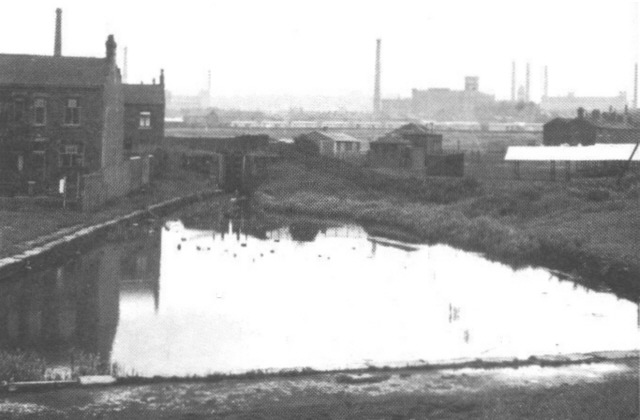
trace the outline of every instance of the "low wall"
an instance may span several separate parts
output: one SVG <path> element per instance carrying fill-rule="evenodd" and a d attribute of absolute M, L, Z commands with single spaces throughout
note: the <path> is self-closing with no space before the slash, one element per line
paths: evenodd
<path fill-rule="evenodd" d="M 162 147 L 179 147 L 202 151 L 215 152 L 242 152 L 246 153 L 267 148 L 269 141 L 269 136 L 265 135 L 243 135 L 241 136 L 227 138 L 215 137 L 165 137 L 162 142 Z"/>
<path fill-rule="evenodd" d="M 105 168 L 100 171 L 83 176 L 82 180 L 81 205 L 82 210 L 87 211 L 93 210 L 100 207 L 112 199 L 123 196 L 148 184 L 150 180 L 150 156 L 138 157 L 122 162 L 120 165 Z"/>

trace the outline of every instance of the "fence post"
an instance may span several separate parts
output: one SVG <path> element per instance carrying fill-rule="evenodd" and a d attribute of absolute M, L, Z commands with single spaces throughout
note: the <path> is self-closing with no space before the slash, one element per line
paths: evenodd
<path fill-rule="evenodd" d="M 571 161 L 566 161 L 566 180 L 569 181 L 571 180 Z"/>
<path fill-rule="evenodd" d="M 550 173 L 551 181 L 556 181 L 556 162 L 552 160 L 551 162 L 550 160 Z"/>

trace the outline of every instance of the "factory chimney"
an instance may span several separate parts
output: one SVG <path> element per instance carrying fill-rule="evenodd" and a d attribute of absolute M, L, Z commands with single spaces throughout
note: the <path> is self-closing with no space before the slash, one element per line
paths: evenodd
<path fill-rule="evenodd" d="M 209 107 L 211 103 L 211 84 L 212 86 L 211 77 L 211 70 L 208 70 L 207 89 L 207 96 L 206 103 L 207 107 Z"/>
<path fill-rule="evenodd" d="M 634 68 L 634 79 L 633 104 L 633 108 L 636 109 L 638 108 L 638 62 L 636 62 Z"/>
<path fill-rule="evenodd" d="M 530 64 L 531 63 L 527 62 L 526 69 L 526 73 L 525 92 L 525 102 L 529 102 L 530 100 Z"/>
<path fill-rule="evenodd" d="M 56 57 L 61 57 L 62 40 L 61 27 L 62 11 L 59 7 L 56 10 L 56 19 L 55 32 L 54 55 Z"/>
<path fill-rule="evenodd" d="M 127 83 L 128 77 L 128 49 L 126 46 L 124 49 L 123 72 L 123 83 Z"/>
<path fill-rule="evenodd" d="M 373 114 L 374 118 L 379 118 L 381 109 L 380 110 L 381 104 L 381 62 L 380 64 L 381 56 L 381 40 L 377 38 L 376 43 L 376 52 L 375 75 L 374 97 L 373 100 Z"/>
<path fill-rule="evenodd" d="M 549 66 L 545 65 L 544 70 L 544 86 L 543 97 L 546 99 L 548 96 L 548 86 L 549 88 L 548 81 L 549 83 L 548 74 L 548 67 Z"/>
<path fill-rule="evenodd" d="M 511 101 L 514 102 L 517 100 L 516 93 L 516 63 L 514 60 L 512 63 L 512 70 L 511 91 Z"/>

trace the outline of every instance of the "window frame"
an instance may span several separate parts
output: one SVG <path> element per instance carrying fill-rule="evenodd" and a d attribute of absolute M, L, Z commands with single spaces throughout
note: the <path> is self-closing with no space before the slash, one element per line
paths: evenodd
<path fill-rule="evenodd" d="M 35 97 L 33 103 L 33 126 L 46 126 L 47 122 L 47 99 L 42 97 Z M 42 120 L 40 123 L 38 120 L 38 110 L 42 110 Z M 40 101 L 42 102 L 42 106 L 37 106 Z"/>
<path fill-rule="evenodd" d="M 81 111 L 80 102 L 79 98 L 75 97 L 70 97 L 65 100 L 65 104 L 63 118 L 63 125 L 70 127 L 76 127 L 81 125 Z M 71 101 L 75 101 L 75 107 L 69 107 Z M 71 116 L 71 118 L 67 117 Z"/>
<path fill-rule="evenodd" d="M 138 129 L 144 130 L 148 130 L 152 128 L 151 113 L 150 111 L 140 111 L 138 115 Z M 143 124 L 143 122 L 145 122 L 148 124 Z"/>

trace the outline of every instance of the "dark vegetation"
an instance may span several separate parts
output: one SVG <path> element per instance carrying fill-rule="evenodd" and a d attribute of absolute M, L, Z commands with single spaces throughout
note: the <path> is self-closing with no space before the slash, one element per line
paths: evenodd
<path fill-rule="evenodd" d="M 516 266 L 539 265 L 565 272 L 579 281 L 595 289 L 610 289 L 620 296 L 635 301 L 640 294 L 640 206 L 637 199 L 640 182 L 637 176 L 630 176 L 619 186 L 611 178 L 579 180 L 569 183 L 480 183 L 474 179 L 414 178 L 381 174 L 368 169 L 324 158 L 305 156 L 284 162 L 272 170 L 272 177 L 261 189 L 259 200 L 267 209 L 288 213 L 303 213 L 322 217 L 349 218 L 361 223 L 399 227 L 429 243 L 446 243 L 461 249 L 484 253 L 486 257 Z"/>

